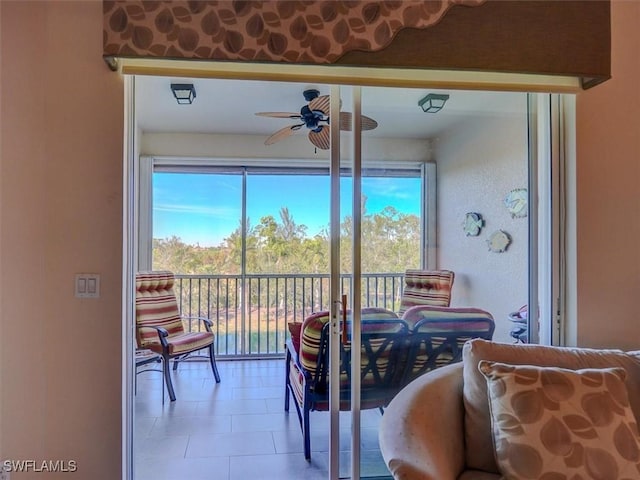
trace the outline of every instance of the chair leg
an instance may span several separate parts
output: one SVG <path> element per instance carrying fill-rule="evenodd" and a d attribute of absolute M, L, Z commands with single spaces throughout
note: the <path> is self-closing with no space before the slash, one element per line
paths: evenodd
<path fill-rule="evenodd" d="M 170 366 L 170 359 L 168 355 L 163 355 L 163 366 L 165 382 L 167 387 L 167 390 L 171 401 L 175 401 L 176 397 L 172 383 L 171 374 L 169 364 Z"/>
<path fill-rule="evenodd" d="M 285 386 L 285 393 L 284 406 L 284 410 L 285 412 L 289 412 L 290 401 L 289 396 L 289 389 L 287 383 Z"/>
<path fill-rule="evenodd" d="M 286 361 L 285 372 L 285 391 L 284 408 L 285 412 L 289 412 L 289 393 L 290 387 L 289 389 L 290 379 L 290 364 L 291 354 L 287 349 Z"/>
<path fill-rule="evenodd" d="M 216 383 L 220 383 L 220 378 L 216 363 L 215 356 L 215 350 L 214 343 L 212 343 L 209 348 L 210 360 L 211 365 L 212 369 L 216 382 Z"/>
<path fill-rule="evenodd" d="M 304 453 L 306 461 L 310 461 L 311 457 L 310 442 L 310 433 L 309 424 L 310 424 L 309 420 L 310 410 L 309 406 L 305 400 L 305 404 L 303 408 L 303 425 L 304 447 Z"/>

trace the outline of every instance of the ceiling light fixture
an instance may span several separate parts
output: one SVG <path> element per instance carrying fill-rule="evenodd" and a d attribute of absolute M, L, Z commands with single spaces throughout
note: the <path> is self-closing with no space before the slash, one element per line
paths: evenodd
<path fill-rule="evenodd" d="M 193 84 L 171 84 L 171 89 L 176 100 L 178 104 L 184 105 L 188 104 L 192 104 L 196 96 L 196 92 Z"/>
<path fill-rule="evenodd" d="M 432 93 L 427 95 L 418 102 L 418 106 L 421 107 L 424 112 L 429 113 L 437 113 L 442 109 L 449 98 L 449 95 L 445 94 L 438 94 Z"/>

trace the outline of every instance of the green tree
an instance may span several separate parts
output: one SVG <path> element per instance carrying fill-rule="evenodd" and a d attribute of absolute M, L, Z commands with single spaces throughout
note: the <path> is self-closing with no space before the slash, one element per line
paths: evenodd
<path fill-rule="evenodd" d="M 270 215 L 261 218 L 259 223 L 254 228 L 247 220 L 246 251 L 246 264 L 248 273 L 327 273 L 329 268 L 329 233 L 327 228 L 313 237 L 307 237 L 307 226 L 297 224 L 287 208 L 281 207 L 278 219 Z M 371 214 L 366 211 L 366 199 L 363 199 L 362 232 L 362 265 L 364 273 L 388 273 L 401 272 L 408 268 L 420 266 L 420 220 L 418 216 L 405 214 L 390 206 L 377 213 Z M 207 247 L 185 244 L 179 237 L 153 240 L 153 269 L 170 269 L 176 273 L 193 274 L 241 274 L 242 256 L 242 225 L 240 224 L 219 246 Z M 347 273 L 352 271 L 352 243 L 353 221 L 352 216 L 346 216 L 340 226 L 341 260 L 341 271 Z"/>

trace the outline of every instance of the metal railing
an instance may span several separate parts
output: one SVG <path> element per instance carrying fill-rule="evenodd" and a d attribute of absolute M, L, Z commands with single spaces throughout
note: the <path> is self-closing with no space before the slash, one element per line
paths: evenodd
<path fill-rule="evenodd" d="M 311 313 L 329 309 L 329 274 L 263 274 L 239 275 L 177 275 L 175 289 L 182 315 L 186 317 L 207 317 L 214 322 L 213 328 L 216 335 L 216 352 L 219 357 L 236 358 L 259 358 L 285 355 L 284 345 L 288 334 L 287 322 L 301 322 Z M 362 307 L 379 307 L 398 311 L 403 285 L 403 273 L 362 274 Z M 341 276 L 342 292 L 349 295 L 352 290 L 352 278 L 346 274 Z M 197 321 L 187 322 L 186 329 L 200 329 Z"/>

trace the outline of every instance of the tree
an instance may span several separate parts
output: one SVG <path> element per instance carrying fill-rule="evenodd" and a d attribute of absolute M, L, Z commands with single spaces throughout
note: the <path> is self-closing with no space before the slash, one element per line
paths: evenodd
<path fill-rule="evenodd" d="M 263 217 L 254 228 L 247 219 L 246 248 L 245 259 L 247 273 L 327 273 L 329 269 L 329 233 L 328 228 L 313 237 L 307 237 L 307 226 L 297 224 L 287 208 L 282 206 L 279 213 L 279 220 L 270 215 Z M 418 216 L 402 213 L 389 206 L 377 213 L 370 214 L 366 210 L 366 199 L 363 199 L 362 232 L 362 270 L 366 273 L 383 273 L 402 272 L 408 268 L 420 266 L 420 221 Z M 153 240 L 153 269 L 170 269 L 176 273 L 193 274 L 240 274 L 242 269 L 242 225 L 240 224 L 219 246 L 207 247 L 185 244 L 179 237 Z M 340 225 L 341 271 L 347 273 L 352 271 L 352 243 L 353 221 L 352 216 L 346 216 Z"/>

